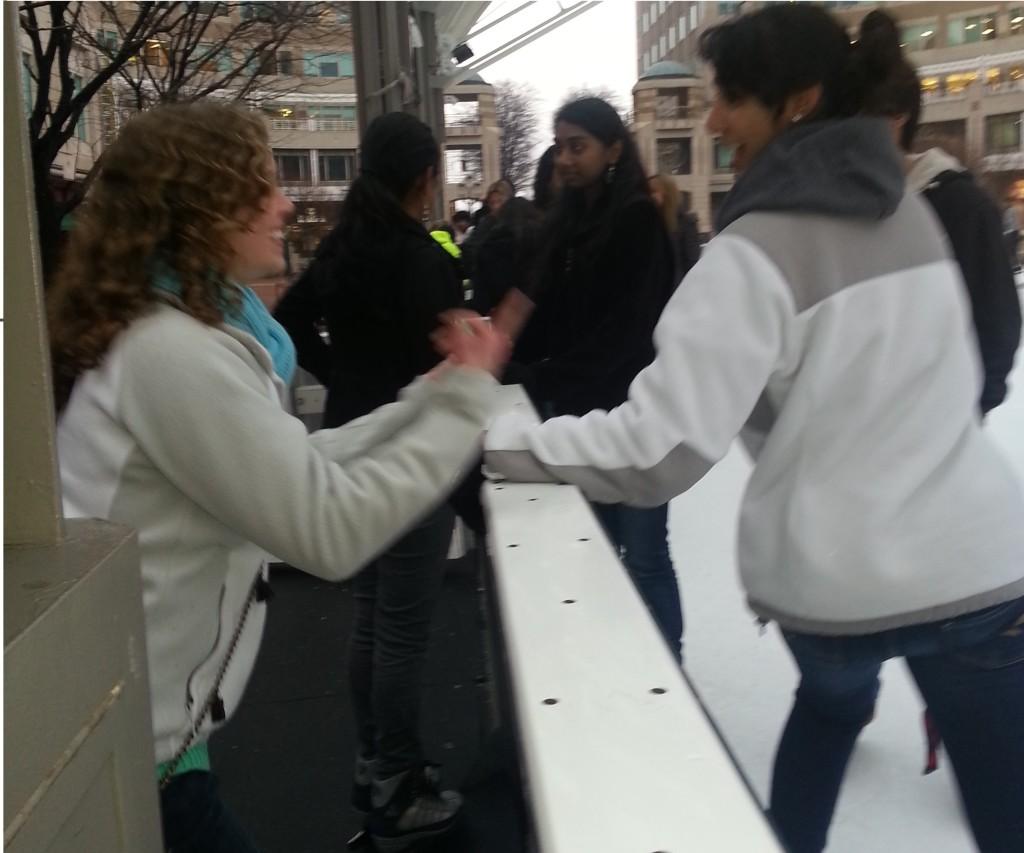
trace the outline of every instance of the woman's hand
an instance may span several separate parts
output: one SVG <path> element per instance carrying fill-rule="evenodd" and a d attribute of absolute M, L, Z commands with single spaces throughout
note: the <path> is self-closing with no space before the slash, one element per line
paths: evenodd
<path fill-rule="evenodd" d="M 456 309 L 444 313 L 441 317 L 442 325 L 432 336 L 436 348 L 452 364 L 472 367 L 487 371 L 496 377 L 500 376 L 511 354 L 511 342 L 508 335 L 492 326 L 488 320 L 468 310 Z"/>
<path fill-rule="evenodd" d="M 513 287 L 509 289 L 504 297 L 491 313 L 492 323 L 495 328 L 506 335 L 513 341 L 517 339 L 535 307 L 535 303 L 518 288 Z"/>

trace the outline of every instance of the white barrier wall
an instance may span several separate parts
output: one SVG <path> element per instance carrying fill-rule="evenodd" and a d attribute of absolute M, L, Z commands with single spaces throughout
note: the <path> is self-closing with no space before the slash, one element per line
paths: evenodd
<path fill-rule="evenodd" d="M 540 853 L 761 853 L 781 853 L 781 847 L 697 699 L 680 672 L 650 615 L 581 493 L 572 486 L 494 483 L 484 486 L 495 591 L 509 665 L 520 746 Z M 520 388 L 503 389 L 510 408 L 530 407 Z"/>

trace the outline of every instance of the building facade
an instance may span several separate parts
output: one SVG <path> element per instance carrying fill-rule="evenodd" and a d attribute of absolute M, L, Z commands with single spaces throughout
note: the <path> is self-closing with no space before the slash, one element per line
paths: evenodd
<path fill-rule="evenodd" d="M 103 150 L 129 118 L 140 109 L 164 99 L 170 81 L 183 65 L 190 66 L 177 97 L 183 100 L 209 90 L 207 96 L 239 101 L 265 118 L 280 185 L 296 207 L 295 219 L 285 232 L 292 275 L 305 267 L 320 241 L 337 220 L 341 204 L 359 170 L 358 108 L 352 33 L 348 3 L 304 4 L 303 17 L 272 50 L 257 51 L 256 45 L 267 40 L 267 28 L 258 25 L 274 4 L 264 3 L 197 4 L 213 8 L 200 43 L 174 31 L 151 38 L 120 74 L 114 75 L 88 103 L 71 139 L 64 145 L 50 170 L 55 193 L 85 181 Z M 476 76 L 449 87 L 445 97 L 446 136 L 442 161 L 445 210 L 450 214 L 457 206 L 470 207 L 500 175 L 499 149 L 493 87 Z M 76 84 L 92 79 L 117 51 L 134 18 L 135 6 L 84 3 L 69 64 Z M 29 36 L 21 31 L 20 45 L 25 105 L 31 111 L 38 85 Z M 284 280 L 257 287 L 267 301 L 274 303 L 287 284 Z M 51 85 L 51 102 L 58 96 Z M 315 5 L 318 15 L 307 12 Z"/>
<path fill-rule="evenodd" d="M 1020 128 L 1024 107 L 1024 1 L 990 3 L 965 0 L 875 3 L 844 1 L 823 4 L 845 24 L 853 39 L 862 18 L 872 9 L 882 7 L 900 23 L 908 58 L 917 68 L 922 81 L 924 105 L 917 145 L 919 149 L 940 145 L 963 161 L 998 200 L 1024 197 L 1024 139 Z M 698 44 L 701 33 L 708 27 L 762 6 L 761 2 L 641 2 L 637 4 L 637 48 L 639 80 L 634 89 L 635 132 L 648 170 L 671 173 L 682 191 L 688 193 L 702 230 L 709 233 L 715 209 L 732 184 L 730 155 L 703 127 L 711 90 L 710 73 L 699 60 Z M 677 112 L 685 104 L 685 119 Z"/>

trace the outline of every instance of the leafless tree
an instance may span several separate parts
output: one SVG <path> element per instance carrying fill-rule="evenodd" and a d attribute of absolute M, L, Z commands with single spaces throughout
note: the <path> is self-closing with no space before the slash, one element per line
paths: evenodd
<path fill-rule="evenodd" d="M 56 265 L 62 220 L 82 201 L 96 167 L 82 180 L 56 194 L 50 180 L 54 164 L 84 118 L 86 107 L 99 96 L 104 96 L 105 134 L 108 138 L 120 122 L 124 106 L 135 112 L 159 102 L 193 100 L 217 93 L 234 100 L 244 99 L 278 70 L 275 63 L 278 50 L 299 34 L 315 42 L 331 33 L 347 37 L 348 29 L 337 25 L 337 12 L 347 4 L 311 2 L 22 2 L 19 8 L 20 26 L 31 52 L 24 68 L 33 81 L 28 123 L 44 280 L 49 280 Z M 335 37 L 331 50 L 346 49 Z"/>
<path fill-rule="evenodd" d="M 495 84 L 495 106 L 497 123 L 502 132 L 500 147 L 500 163 L 502 176 L 510 180 L 517 190 L 526 186 L 531 178 L 535 167 L 533 152 L 538 136 L 539 120 L 535 105 L 538 95 L 536 90 L 528 84 L 506 81 Z"/>

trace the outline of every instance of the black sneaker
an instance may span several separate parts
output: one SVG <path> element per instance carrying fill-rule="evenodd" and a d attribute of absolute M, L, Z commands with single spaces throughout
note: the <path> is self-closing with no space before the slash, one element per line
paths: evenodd
<path fill-rule="evenodd" d="M 456 791 L 440 791 L 438 773 L 435 765 L 423 765 L 384 779 L 374 779 L 372 785 L 372 812 L 367 825 L 376 848 L 383 853 L 399 853 L 418 841 L 443 834 L 452 829 L 462 805 L 462 798 Z"/>

